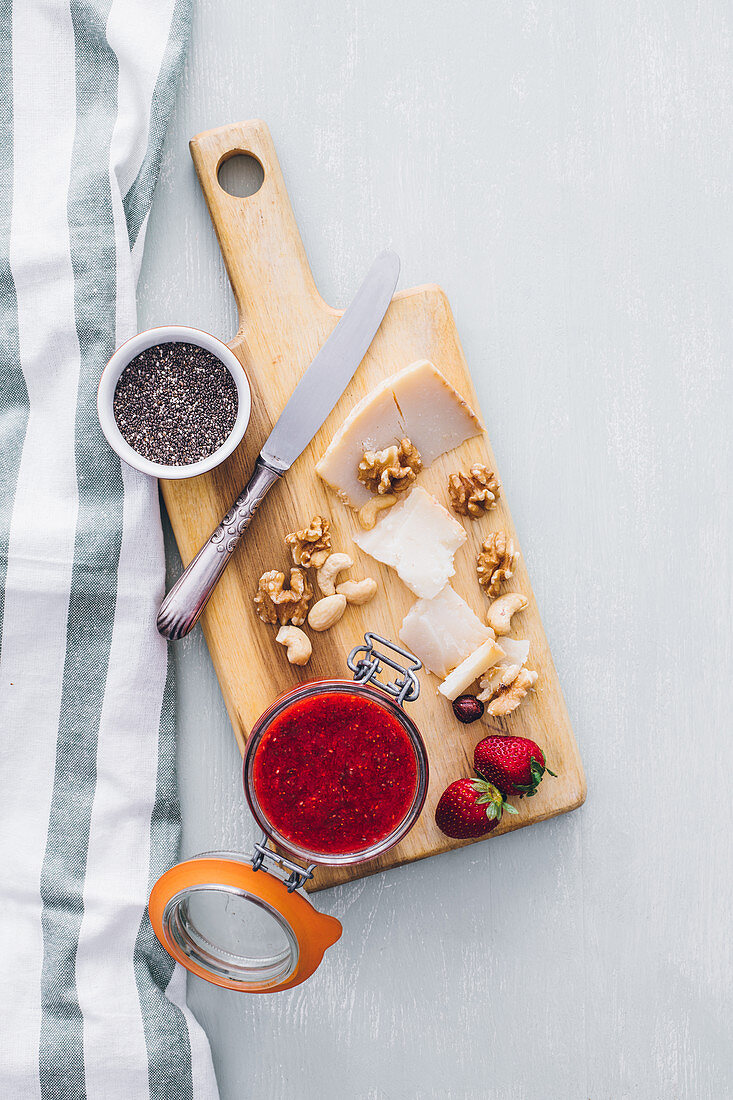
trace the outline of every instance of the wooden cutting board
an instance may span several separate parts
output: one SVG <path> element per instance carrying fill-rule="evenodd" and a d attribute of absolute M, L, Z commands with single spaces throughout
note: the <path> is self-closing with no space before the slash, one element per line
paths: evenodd
<path fill-rule="evenodd" d="M 256 718 L 279 693 L 301 681 L 348 674 L 345 657 L 369 629 L 397 641 L 399 625 L 415 598 L 394 573 L 357 549 L 352 541 L 357 519 L 315 475 L 313 466 L 350 409 L 380 380 L 418 359 L 430 359 L 478 412 L 477 400 L 446 296 L 438 286 L 426 285 L 397 293 L 367 355 L 352 382 L 314 441 L 265 501 L 204 613 L 203 628 L 240 750 Z M 183 561 L 188 564 L 248 480 L 258 452 L 298 381 L 341 315 L 318 295 L 299 234 L 269 131 L 259 120 L 208 130 L 190 142 L 191 153 L 218 238 L 239 311 L 240 329 L 230 345 L 248 374 L 253 396 L 252 418 L 243 443 L 221 468 L 195 479 L 162 483 L 163 495 Z M 290 566 L 283 535 L 306 525 L 315 513 L 331 519 L 334 549 L 347 552 L 355 559 L 354 577 L 373 576 L 379 584 L 378 596 L 365 607 L 349 607 L 340 622 L 327 633 L 313 636 L 314 654 L 305 670 L 288 665 L 284 650 L 274 642 L 274 629 L 257 620 L 251 599 L 262 571 Z M 539 673 L 536 689 L 513 714 L 493 725 L 538 741 L 558 778 L 547 777 L 534 797 L 519 802 L 519 816 L 507 815 L 491 837 L 580 807 L 586 791 L 583 770 L 555 668 L 522 559 L 507 589 L 524 592 L 530 606 L 514 619 L 512 635 L 531 639 L 529 666 Z M 436 694 L 438 679 L 423 671 L 421 697 L 408 709 L 426 741 L 430 766 L 430 791 L 420 820 L 401 844 L 379 859 L 352 869 L 319 869 L 311 888 L 319 889 L 461 846 L 437 830 L 433 811 L 443 789 L 454 779 L 471 774 L 472 748 L 488 731 L 484 723 L 460 726 L 446 700 Z M 505 529 L 518 543 L 504 487 L 498 508 L 479 521 L 464 521 L 469 538 L 457 554 L 453 586 L 483 619 L 487 602 L 476 580 L 475 559 L 483 539 L 493 530 Z M 418 483 L 447 505 L 447 474 L 478 461 L 497 469 L 487 436 L 473 438 L 423 471 Z M 217 182 L 221 163 L 241 152 L 257 158 L 265 174 L 260 191 L 247 198 L 231 197 Z"/>

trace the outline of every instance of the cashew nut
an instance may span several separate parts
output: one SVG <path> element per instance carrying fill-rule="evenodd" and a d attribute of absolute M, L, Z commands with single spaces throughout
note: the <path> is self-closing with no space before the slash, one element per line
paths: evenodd
<path fill-rule="evenodd" d="M 377 589 L 377 583 L 371 578 L 365 578 L 359 581 L 349 580 L 340 584 L 336 588 L 336 592 L 345 596 L 348 604 L 362 605 L 370 601 L 376 593 Z"/>
<path fill-rule="evenodd" d="M 348 603 L 344 594 L 333 594 L 325 597 L 314 604 L 308 616 L 308 622 L 311 628 L 316 631 L 325 631 L 335 624 L 342 616 Z"/>
<path fill-rule="evenodd" d="M 489 607 L 486 616 L 489 627 L 493 629 L 497 637 L 509 634 L 511 627 L 511 619 L 513 614 L 526 608 L 528 601 L 520 592 L 510 592 L 494 600 Z"/>
<path fill-rule="evenodd" d="M 377 515 L 380 511 L 388 508 L 397 503 L 398 497 L 393 494 L 387 494 L 385 495 L 375 495 L 358 511 L 358 519 L 362 528 L 366 530 L 370 530 L 374 528 L 377 519 Z"/>
<path fill-rule="evenodd" d="M 319 587 L 325 596 L 331 596 L 336 592 L 335 581 L 339 573 L 353 566 L 353 561 L 349 556 L 343 553 L 336 553 L 330 555 L 317 571 L 317 579 Z"/>
<path fill-rule="evenodd" d="M 310 640 L 303 630 L 291 625 L 281 626 L 276 636 L 276 641 L 286 647 L 288 661 L 292 664 L 301 666 L 307 664 L 312 654 L 312 646 Z"/>

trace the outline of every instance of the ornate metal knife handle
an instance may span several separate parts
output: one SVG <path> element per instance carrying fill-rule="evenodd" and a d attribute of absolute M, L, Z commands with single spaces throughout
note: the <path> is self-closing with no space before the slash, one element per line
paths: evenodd
<path fill-rule="evenodd" d="M 282 477 L 282 473 L 269 466 L 258 457 L 251 479 L 230 510 L 164 599 L 160 607 L 157 619 L 157 628 L 162 635 L 172 640 L 180 639 L 189 633 L 198 620 L 215 586 L 230 560 L 244 532 L 249 525 L 258 507 L 273 484 Z"/>

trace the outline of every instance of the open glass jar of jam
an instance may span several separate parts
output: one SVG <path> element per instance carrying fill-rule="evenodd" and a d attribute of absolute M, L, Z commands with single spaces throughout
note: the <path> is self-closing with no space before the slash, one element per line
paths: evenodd
<path fill-rule="evenodd" d="M 355 680 L 329 679 L 299 685 L 276 699 L 253 727 L 247 743 L 243 770 L 246 798 L 263 835 L 251 858 L 229 853 L 210 853 L 174 866 L 159 879 L 150 895 L 149 912 L 154 931 L 165 949 L 192 972 L 220 986 L 254 992 L 270 992 L 290 988 L 305 980 L 318 966 L 326 949 L 342 935 L 340 922 L 314 909 L 303 889 L 319 864 L 349 866 L 375 858 L 399 842 L 415 824 L 424 803 L 428 785 L 428 761 L 423 739 L 403 706 L 418 696 L 420 663 L 413 655 L 378 636 L 369 633 L 347 658 Z M 399 675 L 389 683 L 377 679 L 387 666 Z"/>
<path fill-rule="evenodd" d="M 423 805 L 427 784 L 427 758 L 420 733 L 400 705 L 378 687 L 339 679 L 302 685 L 280 697 L 260 719 L 249 737 L 244 764 L 245 793 L 255 820 L 281 850 L 312 863 L 349 865 L 374 858 L 394 845 L 411 829 Z"/>

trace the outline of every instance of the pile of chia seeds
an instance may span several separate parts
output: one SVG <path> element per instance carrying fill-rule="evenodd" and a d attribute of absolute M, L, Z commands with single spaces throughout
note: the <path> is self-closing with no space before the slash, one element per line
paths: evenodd
<path fill-rule="evenodd" d="M 132 359 L 119 378 L 115 391 L 113 405 L 114 415 L 121 434 L 132 448 L 149 461 L 172 466 L 190 465 L 210 455 L 223 445 L 234 427 L 238 408 L 237 386 L 226 367 L 215 355 L 196 345 L 184 342 L 169 342 L 150 347 Z"/>

